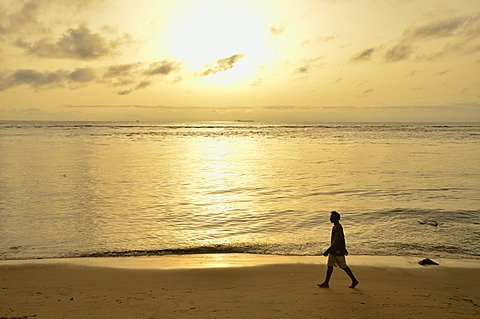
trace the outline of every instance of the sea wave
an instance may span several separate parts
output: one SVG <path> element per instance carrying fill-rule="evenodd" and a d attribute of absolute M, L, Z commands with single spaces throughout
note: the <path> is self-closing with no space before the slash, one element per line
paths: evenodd
<path fill-rule="evenodd" d="M 328 220 L 329 211 L 335 209 L 341 213 L 350 254 L 379 255 L 464 256 L 478 258 L 480 251 L 479 175 L 476 166 L 479 153 L 477 134 L 480 126 L 462 124 L 390 124 L 384 123 L 300 124 L 296 125 L 223 122 L 184 123 L 52 122 L 1 122 L 0 183 L 2 187 L 0 210 L 0 259 L 10 259 L 215 253 L 240 253 L 294 255 L 320 255 L 329 243 L 331 226 Z"/>
<path fill-rule="evenodd" d="M 185 255 L 218 254 L 247 254 L 268 255 L 291 256 L 322 256 L 326 243 L 314 242 L 299 244 L 249 244 L 249 243 L 233 245 L 210 245 L 182 248 L 160 249 L 145 250 L 141 249 L 125 250 L 104 251 L 81 253 L 71 253 L 67 254 L 36 257 L 32 257 L 0 258 L 5 260 L 12 259 L 18 260 L 29 259 L 72 258 L 95 258 L 118 257 L 145 257 Z M 353 249 L 349 247 L 350 255 L 393 256 L 407 256 L 430 257 L 457 258 L 480 259 L 480 253 L 469 250 L 459 245 L 454 246 L 448 245 L 423 244 L 399 242 L 389 242 L 373 245 L 365 249 L 356 245 Z"/>

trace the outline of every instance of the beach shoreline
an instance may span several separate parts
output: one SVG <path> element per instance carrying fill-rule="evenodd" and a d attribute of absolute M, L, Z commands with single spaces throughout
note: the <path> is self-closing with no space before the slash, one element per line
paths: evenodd
<path fill-rule="evenodd" d="M 104 257 L 58 258 L 0 260 L 0 268 L 6 266 L 37 265 L 51 265 L 55 264 L 113 268 L 142 269 L 155 269 L 159 270 L 172 269 L 222 268 L 237 267 L 248 267 L 289 264 L 315 264 L 322 265 L 326 263 L 326 258 L 322 256 L 294 256 L 239 253 L 211 253 L 209 254 L 196 254 L 149 256 Z M 425 267 L 418 264 L 424 258 L 416 256 L 384 256 L 355 255 L 346 257 L 349 265 L 354 267 L 361 266 L 398 268 Z M 466 258 L 442 258 L 430 257 L 442 267 L 469 268 L 480 268 L 480 259 Z"/>
<path fill-rule="evenodd" d="M 478 260 L 433 259 L 441 265 L 427 267 L 417 264 L 421 258 L 405 257 L 348 256 L 347 261 L 360 282 L 357 288 L 349 289 L 349 278 L 336 267 L 328 290 L 319 288 L 315 285 L 323 280 L 326 268 L 326 259 L 322 257 L 272 256 L 241 254 L 217 254 L 213 255 L 198 255 L 142 257 L 88 258 L 28 260 L 0 260 L 0 317 L 9 318 L 241 318 L 249 317 L 262 318 L 334 318 L 348 317 L 361 318 L 471 318 L 480 315 L 480 264 Z"/>

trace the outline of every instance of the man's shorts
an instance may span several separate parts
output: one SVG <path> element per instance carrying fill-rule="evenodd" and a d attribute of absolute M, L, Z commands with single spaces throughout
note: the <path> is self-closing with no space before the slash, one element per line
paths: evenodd
<path fill-rule="evenodd" d="M 328 257 L 328 261 L 327 265 L 330 266 L 338 266 L 343 269 L 348 267 L 347 266 L 345 256 L 339 256 L 331 254 L 329 254 Z"/>

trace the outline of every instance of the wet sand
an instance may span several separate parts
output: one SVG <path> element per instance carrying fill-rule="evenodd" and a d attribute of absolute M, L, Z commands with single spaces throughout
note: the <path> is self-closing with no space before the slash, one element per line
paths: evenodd
<path fill-rule="evenodd" d="M 480 316 L 480 260 L 433 259 L 441 265 L 425 267 L 416 263 L 422 258 L 349 256 L 347 261 L 360 282 L 356 289 L 349 289 L 350 281 L 347 275 L 339 269 L 335 269 L 328 289 L 317 288 L 317 284 L 323 281 L 326 269 L 324 257 L 297 257 L 221 254 L 180 256 L 70 259 L 14 261 L 0 261 L 0 318 L 227 318 L 456 318 L 472 318 Z"/>

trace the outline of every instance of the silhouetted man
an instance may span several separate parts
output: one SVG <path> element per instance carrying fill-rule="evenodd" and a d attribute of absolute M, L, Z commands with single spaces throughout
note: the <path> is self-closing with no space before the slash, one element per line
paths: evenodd
<path fill-rule="evenodd" d="M 342 226 L 339 221 L 340 221 L 340 214 L 335 211 L 331 212 L 330 220 L 334 225 L 332 229 L 331 238 L 331 244 L 329 248 L 324 252 L 323 256 L 328 256 L 327 271 L 325 280 L 322 284 L 318 284 L 319 287 L 324 288 L 328 288 L 331 275 L 332 275 L 334 266 L 337 265 L 346 272 L 353 282 L 349 288 L 354 288 L 358 285 L 358 281 L 353 274 L 350 268 L 347 266 L 345 256 L 349 254 L 346 249 L 346 245 Z"/>

